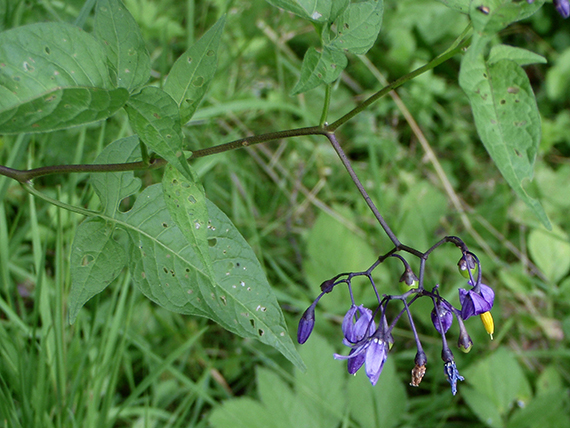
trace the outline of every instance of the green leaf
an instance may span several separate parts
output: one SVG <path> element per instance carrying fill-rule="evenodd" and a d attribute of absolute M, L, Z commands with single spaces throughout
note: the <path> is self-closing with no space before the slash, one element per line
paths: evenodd
<path fill-rule="evenodd" d="M 132 127 L 142 141 L 158 154 L 174 166 L 189 179 L 193 178 L 183 152 L 183 139 L 178 108 L 175 102 L 168 93 L 156 87 L 150 86 L 144 88 L 141 92 L 131 97 L 128 102 L 126 108 Z"/>
<path fill-rule="evenodd" d="M 565 428 L 570 426 L 570 418 L 568 414 L 568 405 L 569 403 L 567 390 L 561 388 L 558 390 L 552 390 L 536 396 L 530 403 L 514 412 L 507 426 L 509 428 L 540 428 L 544 427 L 553 428 Z"/>
<path fill-rule="evenodd" d="M 212 280 L 215 276 L 213 269 L 209 246 L 214 241 L 208 241 L 207 231 L 208 213 L 205 194 L 202 186 L 199 182 L 195 172 L 191 169 L 193 180 L 189 180 L 178 171 L 170 165 L 168 165 L 163 176 L 162 185 L 166 204 L 169 212 L 174 221 L 189 243 L 194 247 L 201 262 L 211 282 L 211 286 L 215 287 L 216 283 Z"/>
<path fill-rule="evenodd" d="M 499 348 L 494 354 L 469 367 L 464 373 L 466 381 L 477 393 L 477 395 L 465 395 L 468 405 L 478 414 L 488 414 L 490 407 L 495 408 L 498 414 L 504 417 L 510 412 L 514 402 L 524 405 L 530 401 L 532 395 L 530 385 L 514 355 L 504 348 Z"/>
<path fill-rule="evenodd" d="M 295 390 L 304 402 L 308 405 L 315 420 L 314 424 L 309 426 L 317 428 L 325 428 L 338 426 L 346 412 L 347 404 L 347 397 L 345 393 L 345 376 L 346 364 L 333 358 L 334 349 L 319 335 L 313 334 L 307 343 L 301 347 L 300 353 L 307 366 L 307 370 L 303 373 L 299 371 L 295 371 Z"/>
<path fill-rule="evenodd" d="M 383 10 L 383 0 L 370 0 L 365 2 L 351 3 L 339 16 L 334 23 L 336 28 L 334 37 L 328 46 L 340 50 L 347 50 L 352 53 L 357 54 L 365 54 L 374 44 L 382 26 Z"/>
<path fill-rule="evenodd" d="M 375 427 L 390 428 L 395 426 L 402 421 L 406 414 L 406 410 L 408 406 L 408 402 L 404 386 L 401 381 L 396 372 L 394 361 L 389 355 L 386 361 L 377 385 L 372 386 L 364 373 L 358 373 L 354 378 L 350 378 L 348 384 L 349 409 L 351 414 L 361 427 Z"/>
<path fill-rule="evenodd" d="M 88 123 L 109 117 L 125 104 L 129 93 L 123 89 L 114 89 L 107 66 L 107 58 L 102 44 L 91 35 L 74 26 L 61 23 L 41 23 L 20 27 L 0 33 L 0 133 L 39 132 L 61 129 Z"/>
<path fill-rule="evenodd" d="M 330 16 L 332 3 L 338 1 L 341 3 L 347 0 L 266 0 L 271 4 L 276 7 L 280 8 L 293 13 L 303 18 L 319 22 L 327 22 Z"/>
<path fill-rule="evenodd" d="M 126 265 L 126 254 L 121 245 L 115 241 L 113 235 L 116 229 L 113 225 L 107 224 L 104 220 L 97 218 L 91 218 L 81 223 L 77 229 L 72 246 L 70 261 L 72 285 L 69 297 L 69 322 L 73 323 L 79 311 L 88 300 L 105 289 L 120 273 Z"/>
<path fill-rule="evenodd" d="M 469 13 L 469 6 L 471 2 L 471 0 L 437 0 L 444 4 L 450 8 L 462 13 L 466 14 Z"/>
<path fill-rule="evenodd" d="M 531 257 L 539 268 L 551 282 L 555 283 L 565 277 L 570 269 L 570 245 L 568 235 L 559 227 L 554 225 L 551 232 L 543 229 L 533 229 L 530 233 L 528 240 L 528 246 Z"/>
<path fill-rule="evenodd" d="M 181 313 L 208 317 L 229 330 L 244 337 L 253 338 L 274 347 L 297 366 L 303 366 L 288 334 L 280 308 L 262 269 L 251 248 L 226 216 L 211 202 L 207 202 L 208 218 L 207 237 L 215 278 L 210 278 L 193 245 L 187 241 L 169 214 L 160 185 L 153 185 L 144 190 L 131 210 L 119 218 L 131 237 L 130 254 L 130 269 L 134 281 L 147 297 L 169 310 Z"/>
<path fill-rule="evenodd" d="M 301 68 L 301 72 L 299 80 L 293 89 L 291 93 L 293 95 L 307 91 L 316 87 L 323 83 L 327 84 L 331 83 L 339 77 L 343 69 L 347 66 L 348 62 L 345 54 L 341 51 L 335 50 L 325 47 L 322 52 L 317 52 L 315 48 L 311 47 L 306 53 Z"/>
<path fill-rule="evenodd" d="M 125 251 L 114 238 L 118 227 L 114 222 L 99 218 L 90 218 L 79 225 L 72 245 L 70 266 L 72 282 L 69 300 L 69 319 L 72 324 L 81 307 L 92 297 L 104 290 L 118 275 L 127 264 Z M 140 187 L 140 179 L 134 177 L 133 172 L 93 174 L 90 181 L 103 204 L 103 213 L 110 218 L 118 211 L 120 202 L 137 191 Z M 104 164 L 120 162 L 130 162 L 140 159 L 139 140 L 135 135 L 114 142 L 108 145 L 95 160 L 95 164 Z"/>
<path fill-rule="evenodd" d="M 262 269 L 251 248 L 226 216 L 212 202 L 206 201 L 207 212 L 206 237 L 215 278 L 210 278 L 193 244 L 187 240 L 170 216 L 161 185 L 154 185 L 145 189 L 138 197 L 132 209 L 125 213 L 119 210 L 120 203 L 139 188 L 140 180 L 131 172 L 92 174 L 92 183 L 101 200 L 103 209 L 99 216 L 108 228 L 114 227 L 127 231 L 128 263 L 134 283 L 151 299 L 167 309 L 180 313 L 208 317 L 231 331 L 244 337 L 257 339 L 277 349 L 298 367 L 305 368 L 288 334 L 282 312 Z M 106 147 L 98 158 L 96 163 L 117 163 L 130 162 L 140 159 L 138 139 L 135 135 L 115 142 Z M 99 286 L 92 280 L 88 286 L 95 287 Z M 79 284 L 77 294 L 81 294 L 83 286 Z M 100 237 L 98 247 L 106 240 Z"/>
<path fill-rule="evenodd" d="M 540 141 L 541 131 L 540 117 L 530 83 L 524 70 L 513 61 L 502 58 L 491 64 L 484 60 L 479 53 L 482 49 L 482 38 L 474 37 L 472 48 L 462 60 L 459 81 L 462 88 L 469 98 L 480 138 L 505 179 L 518 196 L 530 207 L 546 227 L 550 227 L 550 223 L 539 201 L 529 196 L 522 185 L 533 178 L 533 168 Z"/>
<path fill-rule="evenodd" d="M 522 1 L 518 2 L 510 0 L 474 0 L 470 2 L 470 9 L 469 11 L 475 32 L 477 32 L 481 35 L 487 35 L 492 36 L 512 23 L 526 18 L 532 15 L 544 4 L 544 0 L 537 0 L 530 4 L 526 1 Z"/>
<path fill-rule="evenodd" d="M 214 75 L 217 67 L 218 49 L 225 22 L 225 16 L 222 16 L 206 33 L 175 62 L 168 76 L 164 89 L 174 100 L 180 109 L 180 119 L 182 124 L 186 123 L 192 117 L 205 94 Z"/>
<path fill-rule="evenodd" d="M 216 408 L 210 413 L 209 423 L 215 428 L 265 428 L 274 426 L 275 422 L 274 415 L 270 414 L 262 404 L 255 400 L 248 397 L 234 399 L 225 401 L 222 406 Z"/>
<path fill-rule="evenodd" d="M 96 8 L 95 21 L 95 34 L 103 43 L 109 61 L 116 76 L 115 86 L 126 88 L 130 91 L 143 85 L 150 78 L 150 58 L 139 28 L 131 14 L 120 0 L 98 0 Z"/>
<path fill-rule="evenodd" d="M 496 404 L 491 397 L 475 389 L 466 386 L 462 386 L 461 393 L 465 399 L 466 402 L 478 418 L 488 426 L 492 428 L 504 428 L 505 426 L 502 416 L 498 409 Z"/>
<path fill-rule="evenodd" d="M 548 61 L 542 56 L 528 50 L 502 44 L 493 46 L 489 54 L 488 63 L 492 64 L 501 60 L 504 59 L 512 60 L 520 66 L 522 66 L 539 63 L 543 64 Z"/>

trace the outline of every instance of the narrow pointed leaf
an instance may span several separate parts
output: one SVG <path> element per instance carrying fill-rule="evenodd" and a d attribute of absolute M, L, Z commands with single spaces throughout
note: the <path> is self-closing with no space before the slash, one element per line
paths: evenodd
<path fill-rule="evenodd" d="M 299 80 L 291 92 L 293 95 L 307 91 L 316 87 L 323 83 L 328 84 L 336 80 L 348 63 L 346 56 L 342 51 L 330 49 L 325 47 L 322 52 L 317 52 L 316 49 L 311 47 L 306 53 L 301 68 L 301 74 Z"/>
<path fill-rule="evenodd" d="M 217 53 L 225 22 L 225 16 L 222 16 L 204 35 L 175 62 L 168 76 L 164 89 L 174 100 L 180 109 L 180 120 L 182 124 L 186 123 L 193 115 L 204 96 L 215 73 L 217 66 Z"/>
<path fill-rule="evenodd" d="M 40 23 L 20 27 L 0 33 L 0 133 L 37 132 L 49 131 L 71 127 L 103 119 L 112 115 L 123 106 L 129 96 L 125 89 L 114 89 L 109 73 L 105 51 L 101 43 L 91 35 L 72 25 L 60 23 Z"/>
<path fill-rule="evenodd" d="M 528 78 L 524 70 L 513 61 L 505 59 L 499 60 L 490 64 L 480 55 L 470 51 L 462 61 L 460 75 L 460 85 L 469 98 L 480 138 L 505 179 L 518 196 L 530 207 L 545 226 L 549 227 L 550 223 L 539 201 L 528 195 L 523 185 L 533 178 L 533 168 L 541 136 L 541 124 L 535 98 Z M 479 46 L 476 36 L 473 46 Z"/>
<path fill-rule="evenodd" d="M 330 43 L 329 47 L 341 50 L 347 50 L 352 53 L 357 54 L 365 54 L 374 44 L 381 29 L 383 14 L 383 0 L 370 0 L 364 2 L 352 3 L 344 10 L 334 22 L 336 29 L 335 36 Z"/>
<path fill-rule="evenodd" d="M 149 86 L 130 98 L 126 108 L 132 127 L 144 143 L 179 170 L 191 180 L 191 173 L 183 153 L 183 140 L 178 107 L 170 95 L 157 87 Z"/>
<path fill-rule="evenodd" d="M 508 59 L 516 62 L 519 66 L 523 66 L 533 64 L 543 64 L 548 61 L 542 56 L 533 52 L 520 48 L 501 44 L 493 46 L 489 54 L 488 63 L 491 64 L 503 59 Z"/>
<path fill-rule="evenodd" d="M 150 78 L 150 58 L 139 28 L 131 14 L 120 0 L 98 0 L 96 8 L 95 21 L 95 34 L 103 43 L 108 58 L 116 77 L 115 86 L 123 87 L 130 91 L 143 85 Z"/>

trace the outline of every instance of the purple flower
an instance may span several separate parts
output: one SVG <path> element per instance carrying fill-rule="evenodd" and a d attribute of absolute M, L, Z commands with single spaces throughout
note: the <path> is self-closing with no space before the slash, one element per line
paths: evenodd
<path fill-rule="evenodd" d="M 431 319 L 434 326 L 437 331 L 441 334 L 443 334 L 447 332 L 451 326 L 453 319 L 453 315 L 449 306 L 449 304 L 441 301 L 437 303 L 437 312 L 435 306 L 431 313 Z M 443 333 L 440 327 L 440 323 L 439 320 L 441 320 L 441 325 L 443 328 Z"/>
<path fill-rule="evenodd" d="M 568 0 L 553 0 L 553 3 L 555 8 L 560 15 L 565 19 L 569 17 L 570 15 L 570 4 Z"/>
<path fill-rule="evenodd" d="M 315 323 L 315 303 L 313 303 L 304 313 L 299 321 L 298 329 L 297 334 L 298 343 L 303 344 L 307 341 L 314 327 Z"/>
<path fill-rule="evenodd" d="M 461 317 L 465 320 L 472 316 L 481 314 L 490 311 L 493 306 L 494 300 L 494 292 L 491 288 L 484 284 L 480 284 L 480 293 L 475 292 L 473 287 L 471 290 L 459 289 L 459 298 L 461 306 Z"/>
<path fill-rule="evenodd" d="M 372 311 L 362 305 L 358 306 L 353 305 L 349 310 L 345 316 L 342 324 L 342 328 L 344 335 L 343 343 L 348 347 L 352 348 L 348 356 L 334 354 L 334 359 L 348 359 L 347 367 L 349 374 L 355 374 L 365 363 L 366 373 L 373 385 L 377 383 L 389 350 L 389 345 L 388 341 L 378 337 Z"/>
<path fill-rule="evenodd" d="M 362 305 L 358 306 L 352 305 L 351 307 L 344 317 L 342 325 L 342 329 L 344 336 L 343 343 L 347 346 L 352 347 L 359 342 L 368 337 L 372 336 L 376 328 L 375 324 L 372 317 L 372 311 Z M 358 318 L 354 321 L 357 311 L 358 313 Z"/>

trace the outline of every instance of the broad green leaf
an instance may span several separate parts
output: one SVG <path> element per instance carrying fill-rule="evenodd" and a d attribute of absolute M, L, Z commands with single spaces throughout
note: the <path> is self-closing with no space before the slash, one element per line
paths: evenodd
<path fill-rule="evenodd" d="M 242 397 L 235 399 L 227 400 L 220 406 L 214 408 L 209 417 L 209 423 L 215 428 L 262 428 L 273 427 L 275 422 L 274 415 L 270 414 L 266 408 L 260 402 L 248 397 Z"/>
<path fill-rule="evenodd" d="M 314 413 L 314 407 L 301 395 L 294 392 L 288 384 L 276 373 L 268 369 L 258 368 L 257 375 L 258 395 L 268 412 L 273 415 L 274 421 L 272 426 L 276 428 L 288 428 L 292 427 L 305 428 L 311 428 L 319 426 L 318 416 Z M 314 369 L 312 367 L 307 370 Z"/>
<path fill-rule="evenodd" d="M 372 386 L 369 380 L 364 373 L 357 373 L 355 377 L 349 379 L 348 384 L 349 410 L 352 416 L 359 423 L 361 427 L 375 427 L 390 428 L 399 424 L 403 419 L 408 406 L 408 402 L 404 386 L 401 380 L 397 375 L 393 358 L 389 355 L 384 366 L 377 385 Z"/>
<path fill-rule="evenodd" d="M 15 104 L 0 111 L 0 133 L 6 134 L 28 132 L 42 132 L 59 130 L 89 123 L 105 119 L 115 114 L 120 108 L 124 106 L 129 94 L 125 89 L 110 90 L 86 87 L 77 87 L 73 88 L 58 88 L 45 93 L 41 96 L 29 101 L 20 100 Z M 0 100 L 5 94 L 2 87 L 0 87 Z"/>
<path fill-rule="evenodd" d="M 514 355 L 506 349 L 501 347 L 492 355 L 478 362 L 464 371 L 464 375 L 467 383 L 481 395 L 486 397 L 485 403 L 492 403 L 492 406 L 496 408 L 497 412 L 503 417 L 509 413 L 512 407 L 513 403 L 526 404 L 530 401 L 532 395 L 530 385 Z M 482 400 L 475 402 L 470 401 L 467 396 L 467 403 L 475 410 L 476 407 L 481 405 Z"/>
<path fill-rule="evenodd" d="M 82 306 L 92 297 L 104 290 L 109 283 L 113 281 L 127 264 L 126 254 L 122 246 L 114 240 L 117 229 L 116 223 L 102 218 L 90 218 L 79 225 L 72 245 L 70 266 L 72 282 L 69 300 L 69 321 L 73 322 Z M 95 174 L 91 175 L 91 182 L 103 205 L 103 213 L 110 218 L 118 211 L 120 202 L 137 191 L 140 187 L 140 179 L 134 177 L 133 172 Z M 132 136 L 114 142 L 108 145 L 94 161 L 98 164 L 104 164 L 120 162 L 132 162 L 140 159 L 139 142 L 137 136 Z"/>
<path fill-rule="evenodd" d="M 129 93 L 123 89 L 114 89 L 109 73 L 105 51 L 101 43 L 91 35 L 72 25 L 60 23 L 40 23 L 20 27 L 0 33 L 0 133 L 36 132 L 56 130 L 88 123 L 109 117 L 125 104 Z"/>
<path fill-rule="evenodd" d="M 301 72 L 299 80 L 292 91 L 292 95 L 305 92 L 318 86 L 323 83 L 327 84 L 331 83 L 339 77 L 343 69 L 347 66 L 348 62 L 345 54 L 341 51 L 332 49 L 325 47 L 322 52 L 317 52 L 315 48 L 311 47 L 306 53 L 301 68 Z"/>
<path fill-rule="evenodd" d="M 199 182 L 196 173 L 191 169 L 193 180 L 189 180 L 178 171 L 170 165 L 168 165 L 163 176 L 162 184 L 166 205 L 171 216 L 180 230 L 184 235 L 189 243 L 194 247 L 199 258 L 206 271 L 206 275 L 210 278 L 211 284 L 214 288 L 216 284 L 214 280 L 215 275 L 213 271 L 208 239 L 207 232 L 208 212 L 206 204 L 206 199 L 203 187 Z"/>
<path fill-rule="evenodd" d="M 342 223 L 322 211 L 306 237 L 307 256 L 303 259 L 303 268 L 306 273 L 306 279 L 315 293 L 321 283 L 340 272 L 357 272 L 368 268 L 377 258 L 376 253 L 364 238 L 357 235 Z M 318 303 L 331 312 L 340 313 L 347 310 L 346 303 L 350 298 L 345 288 L 339 289 L 332 293 L 328 294 Z M 374 296 L 368 293 L 369 288 L 356 285 L 355 290 L 355 297 L 359 303 L 365 303 L 358 299 Z M 386 275 L 386 270 L 375 270 L 374 275 Z M 350 217 L 351 213 L 346 210 L 339 211 L 346 217 Z M 360 278 L 354 278 L 353 284 L 363 284 Z M 323 251 L 323 249 L 330 249 L 330 251 Z"/>
<path fill-rule="evenodd" d="M 217 67 L 218 49 L 225 22 L 225 16 L 222 16 L 206 33 L 175 62 L 164 85 L 164 89 L 174 100 L 179 107 L 181 124 L 185 124 L 192 117 L 205 94 L 214 75 Z"/>
<path fill-rule="evenodd" d="M 113 237 L 116 227 L 98 218 L 91 218 L 81 223 L 77 229 L 72 246 L 70 261 L 72 285 L 69 297 L 69 322 L 73 323 L 79 311 L 88 300 L 105 289 L 120 273 L 126 265 L 126 255 L 123 248 Z"/>
<path fill-rule="evenodd" d="M 466 13 L 465 14 L 469 13 L 469 6 L 471 2 L 471 0 L 437 0 L 444 4 L 450 8 L 462 13 Z"/>
<path fill-rule="evenodd" d="M 227 217 L 212 203 L 207 201 L 207 212 L 206 237 L 215 276 L 213 285 L 193 244 L 187 240 L 170 216 L 161 185 L 154 185 L 146 189 L 138 196 L 133 208 L 124 213 L 119 210 L 119 203 L 138 189 L 140 181 L 132 172 L 92 174 L 92 183 L 101 200 L 103 210 L 99 215 L 108 228 L 113 227 L 125 230 L 128 234 L 128 263 L 134 281 L 147 297 L 168 309 L 176 312 L 207 317 L 217 322 L 229 330 L 244 337 L 253 338 L 274 347 L 298 367 L 304 366 L 288 334 L 282 312 L 260 265 L 252 250 Z M 119 163 L 139 160 L 138 139 L 134 136 L 117 141 L 107 146 L 97 159 L 98 163 Z M 106 241 L 102 238 L 98 241 L 100 246 Z M 89 287 L 98 287 L 92 281 Z"/>
<path fill-rule="evenodd" d="M 192 244 L 187 241 L 169 214 L 160 185 L 154 185 L 145 189 L 139 196 L 133 208 L 127 213 L 119 217 L 131 240 L 129 260 L 131 273 L 134 281 L 147 297 L 169 310 L 181 313 L 208 317 L 229 330 L 244 337 L 255 338 L 277 349 L 299 367 L 303 366 L 288 334 L 282 313 L 263 271 L 253 251 L 226 216 L 211 202 L 207 202 L 208 216 L 207 237 L 215 278 L 210 278 L 205 267 Z M 216 285 L 212 287 L 212 279 Z"/>
<path fill-rule="evenodd" d="M 332 3 L 338 1 L 341 3 L 346 2 L 346 0 L 266 0 L 272 5 L 293 13 L 303 18 L 319 22 L 325 22 L 329 20 Z"/>
<path fill-rule="evenodd" d="M 507 428 L 540 428 L 544 427 L 553 428 L 567 428 L 570 424 L 570 418 L 568 412 L 568 393 L 566 389 L 561 388 L 557 390 L 551 389 L 544 393 L 538 395 L 527 405 L 515 411 L 509 420 Z"/>
<path fill-rule="evenodd" d="M 512 60 L 520 66 L 522 66 L 539 63 L 543 64 L 548 61 L 542 56 L 528 50 L 502 44 L 493 46 L 489 54 L 488 63 L 492 64 L 504 59 Z"/>
<path fill-rule="evenodd" d="M 103 43 L 108 59 L 116 76 L 115 86 L 126 88 L 130 91 L 143 85 L 150 78 L 150 58 L 139 28 L 132 16 L 120 0 L 98 0 L 96 7 L 95 22 L 95 34 Z"/>
<path fill-rule="evenodd" d="M 530 233 L 528 240 L 528 246 L 531 257 L 539 268 L 551 282 L 555 283 L 565 277 L 570 269 L 570 245 L 568 235 L 559 227 L 554 225 L 552 231 L 548 231 L 543 229 L 533 229 Z"/>
<path fill-rule="evenodd" d="M 502 416 L 498 409 L 496 404 L 491 397 L 483 393 L 476 389 L 466 386 L 462 386 L 461 393 L 468 405 L 478 418 L 480 421 L 484 422 L 486 426 L 493 428 L 504 428 L 505 426 Z"/>
<path fill-rule="evenodd" d="M 345 392 L 345 377 L 346 363 L 333 358 L 334 350 L 323 337 L 313 334 L 308 341 L 300 349 L 300 353 L 307 366 L 307 370 L 303 373 L 299 371 L 295 371 L 295 389 L 297 393 L 312 411 L 316 424 L 312 425 L 316 428 L 325 428 L 337 426 L 346 414 L 347 400 Z"/>
<path fill-rule="evenodd" d="M 328 19 L 328 22 L 332 22 L 337 19 L 339 15 L 343 12 L 350 2 L 350 0 L 332 0 L 331 4 L 330 15 Z"/>
<path fill-rule="evenodd" d="M 502 59 L 490 64 L 477 52 L 481 50 L 481 38 L 474 37 L 474 46 L 478 49 L 469 51 L 462 61 L 459 79 L 460 85 L 469 98 L 480 138 L 505 179 L 518 196 L 531 208 L 545 226 L 549 227 L 549 221 L 539 201 L 529 196 L 523 185 L 533 177 L 533 168 L 540 141 L 541 131 L 540 118 L 534 95 L 525 71 L 513 61 Z"/>
<path fill-rule="evenodd" d="M 347 50 L 352 53 L 357 54 L 365 54 L 373 45 L 380 31 L 382 25 L 383 11 L 383 0 L 370 0 L 364 2 L 352 3 L 341 13 L 334 23 L 336 28 L 334 37 L 328 46 L 340 50 Z"/>
<path fill-rule="evenodd" d="M 545 81 L 546 92 L 550 100 L 557 101 L 562 101 L 568 99 L 568 95 L 570 92 L 570 48 L 563 50 L 556 59 L 554 65 L 548 69 Z"/>
<path fill-rule="evenodd" d="M 156 87 L 151 86 L 143 88 L 141 92 L 131 97 L 128 102 L 126 108 L 132 127 L 142 141 L 158 154 L 178 169 L 183 174 L 191 180 L 191 173 L 183 152 L 183 139 L 178 108 L 175 102 L 168 93 Z"/>
<path fill-rule="evenodd" d="M 541 7 L 544 2 L 543 0 L 537 0 L 530 4 L 526 1 L 500 0 L 472 0 L 470 3 L 470 8 L 469 12 L 473 25 L 475 31 L 482 35 L 486 34 L 492 36 L 510 24 L 517 21 L 527 18 L 536 12 Z"/>

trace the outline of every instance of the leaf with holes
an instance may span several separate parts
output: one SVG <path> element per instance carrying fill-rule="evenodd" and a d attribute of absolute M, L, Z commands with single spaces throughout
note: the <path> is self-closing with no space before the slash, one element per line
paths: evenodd
<path fill-rule="evenodd" d="M 469 98 L 479 135 L 486 149 L 508 183 L 515 192 L 534 212 L 546 227 L 550 227 L 550 223 L 539 201 L 530 196 L 522 185 L 532 179 L 534 163 L 540 141 L 541 131 L 540 117 L 533 92 L 527 76 L 523 69 L 512 60 L 495 58 L 495 62 L 489 63 L 478 53 L 479 49 L 470 49 L 462 61 L 459 82 Z M 472 47 L 480 47 L 482 42 L 475 35 Z"/>
<path fill-rule="evenodd" d="M 120 202 L 140 189 L 140 179 L 134 177 L 133 172 L 121 172 L 118 173 L 92 174 L 91 182 L 103 205 L 102 218 L 95 217 L 88 219 L 79 225 L 71 249 L 70 269 L 72 281 L 69 299 L 69 321 L 73 323 L 79 311 L 88 300 L 105 289 L 119 274 L 127 264 L 125 249 L 115 240 L 118 224 L 112 219 L 118 211 Z M 119 162 L 132 162 L 140 159 L 139 140 L 135 135 L 110 143 L 94 161 L 98 164 L 105 164 Z"/>
<path fill-rule="evenodd" d="M 166 205 L 171 216 L 180 230 L 186 238 L 189 243 L 194 247 L 199 258 L 206 271 L 207 275 L 211 280 L 211 284 L 214 288 L 216 284 L 212 279 L 214 276 L 209 248 L 207 233 L 207 228 L 208 214 L 204 190 L 197 177 L 195 171 L 191 169 L 193 180 L 189 180 L 173 167 L 168 165 L 163 176 L 162 184 Z"/>
<path fill-rule="evenodd" d="M 180 109 L 180 120 L 182 124 L 186 123 L 194 114 L 200 102 L 206 93 L 210 83 L 214 76 L 217 66 L 217 53 L 225 22 L 225 16 L 222 16 L 206 33 L 175 62 L 168 76 L 164 89 L 174 100 Z"/>
<path fill-rule="evenodd" d="M 169 214 L 160 184 L 146 188 L 138 198 L 132 210 L 120 217 L 131 239 L 129 261 L 131 273 L 136 284 L 147 297 L 169 310 L 181 313 L 208 317 L 232 332 L 244 337 L 255 338 L 274 347 L 297 366 L 303 366 L 288 334 L 281 310 L 262 269 L 251 248 L 226 216 L 211 202 L 207 201 L 208 218 L 207 237 L 215 278 L 211 278 L 192 244 L 187 241 Z"/>
<path fill-rule="evenodd" d="M 319 22 L 327 22 L 331 13 L 331 6 L 334 10 L 333 2 L 346 3 L 346 0 L 266 0 L 271 4 L 276 7 L 280 8 L 293 13 L 303 18 Z"/>
<path fill-rule="evenodd" d="M 191 172 L 183 153 L 183 139 L 178 108 L 175 102 L 168 93 L 156 87 L 149 86 L 130 98 L 126 108 L 132 127 L 142 141 L 158 154 L 178 169 L 183 174 L 191 180 Z"/>
<path fill-rule="evenodd" d="M 139 28 L 131 14 L 120 0 L 98 0 L 96 7 L 95 22 L 95 34 L 103 43 L 109 61 L 116 76 L 115 86 L 123 87 L 131 91 L 143 85 L 150 78 L 150 58 Z"/>
<path fill-rule="evenodd" d="M 126 245 L 129 268 L 135 284 L 153 301 L 170 310 L 184 314 L 204 316 L 213 320 L 229 330 L 244 337 L 255 338 L 274 347 L 300 368 L 304 366 L 288 334 L 282 313 L 261 266 L 251 248 L 226 216 L 211 202 L 205 201 L 207 220 L 203 226 L 206 232 L 205 237 L 201 235 L 195 239 L 206 239 L 214 277 L 209 276 L 208 271 L 197 251 L 197 245 L 189 242 L 173 220 L 167 207 L 161 185 L 150 186 L 138 196 L 132 209 L 126 212 L 119 210 L 120 203 L 139 189 L 140 181 L 131 171 L 120 173 L 93 174 L 91 180 L 103 207 L 98 216 L 110 230 L 111 226 L 125 230 L 128 236 Z M 96 163 L 117 163 L 130 162 L 140 159 L 138 140 L 136 136 L 115 141 L 106 147 L 97 159 Z M 89 287 L 93 296 L 99 286 L 94 279 L 94 275 L 87 275 L 86 285 L 72 283 L 72 288 L 77 287 L 76 295 L 81 296 L 84 288 Z M 73 259 L 72 270 L 80 270 L 85 259 L 78 257 Z M 93 246 L 101 249 L 106 238 L 101 237 Z M 95 261 L 103 260 L 102 256 L 91 253 Z M 85 302 L 78 298 L 75 311 Z M 81 278 L 80 272 L 73 278 Z"/>
<path fill-rule="evenodd" d="M 335 30 L 335 35 L 328 46 L 340 50 L 347 50 L 354 54 L 365 54 L 374 44 L 382 26 L 383 10 L 383 0 L 370 0 L 364 2 L 352 3 L 344 10 L 334 22 Z"/>
<path fill-rule="evenodd" d="M 114 240 L 113 235 L 116 229 L 114 225 L 110 224 L 99 218 L 89 218 L 78 226 L 73 242 L 70 260 L 72 284 L 69 300 L 69 322 L 73 323 L 79 311 L 88 300 L 105 289 L 120 273 L 126 265 L 126 255 L 122 246 Z"/>
<path fill-rule="evenodd" d="M 128 91 L 121 88 L 115 89 L 110 78 L 105 50 L 100 42 L 91 35 L 72 25 L 60 23 L 39 23 L 20 27 L 0 33 L 0 133 L 40 132 L 57 130 L 92 122 L 106 118 L 112 115 L 123 106 L 128 98 Z"/>
<path fill-rule="evenodd" d="M 537 0 L 530 3 L 526 1 L 498 0 L 473 0 L 467 3 L 470 3 L 469 13 L 475 32 L 481 35 L 493 36 L 498 32 L 506 27 L 510 24 L 526 18 L 532 15 L 544 4 L 544 0 Z M 450 3 L 458 4 L 457 0 Z"/>
<path fill-rule="evenodd" d="M 311 47 L 306 53 L 301 68 L 301 74 L 299 80 L 293 89 L 291 93 L 293 95 L 307 91 L 316 87 L 323 83 L 327 84 L 331 83 L 339 77 L 343 69 L 347 66 L 348 62 L 344 53 L 338 50 L 325 47 L 322 52 L 317 52 L 316 49 Z"/>

